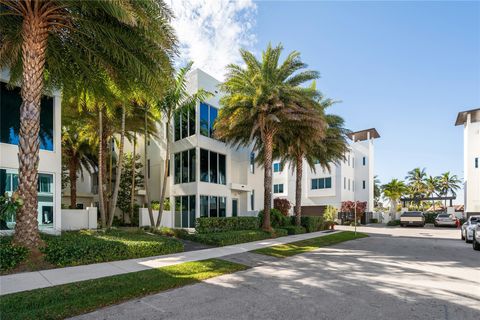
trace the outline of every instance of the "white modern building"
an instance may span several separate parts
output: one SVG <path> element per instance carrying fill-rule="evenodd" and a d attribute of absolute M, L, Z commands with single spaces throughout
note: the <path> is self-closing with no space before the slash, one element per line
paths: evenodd
<path fill-rule="evenodd" d="M 315 168 L 310 168 L 305 160 L 303 165 L 302 210 L 303 215 L 321 215 L 328 204 L 340 210 L 342 201 L 358 201 L 367 202 L 366 212 L 372 212 L 374 207 L 374 140 L 380 137 L 375 128 L 349 133 L 350 143 L 350 150 L 345 156 L 346 160 L 337 164 L 331 163 L 331 171 L 323 170 L 320 164 L 315 164 Z M 279 161 L 273 163 L 273 198 L 287 198 L 293 205 L 295 202 L 295 172 L 288 167 L 282 168 Z"/>
<path fill-rule="evenodd" d="M 61 227 L 61 111 L 61 100 L 59 92 L 54 92 L 52 96 L 43 96 L 41 102 L 40 125 L 40 145 L 38 169 L 39 173 L 38 182 L 38 221 L 40 229 L 47 231 L 58 231 Z M 9 73 L 3 70 L 0 74 L 0 194 L 6 193 L 10 194 L 18 188 L 18 152 L 20 117 L 20 107 L 21 103 L 20 88 L 8 88 Z M 3 228 L 14 229 L 15 218 L 6 220 Z"/>
<path fill-rule="evenodd" d="M 460 112 L 459 111 L 455 124 L 456 126 L 463 125 L 464 129 L 464 211 L 467 217 L 474 214 L 480 214 L 480 108 L 476 109 Z"/>

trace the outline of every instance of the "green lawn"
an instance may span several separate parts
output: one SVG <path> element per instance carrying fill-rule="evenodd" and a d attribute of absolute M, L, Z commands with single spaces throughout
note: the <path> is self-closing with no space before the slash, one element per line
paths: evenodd
<path fill-rule="evenodd" d="M 354 232 L 346 231 L 342 232 L 324 236 L 301 241 L 280 245 L 273 246 L 252 251 L 261 254 L 268 255 L 276 257 L 281 258 L 292 256 L 298 254 L 311 251 L 322 247 L 331 245 L 346 241 L 352 240 L 360 238 L 368 237 L 368 235 L 361 233 L 357 233 L 356 238 Z"/>
<path fill-rule="evenodd" d="M 123 301 L 198 282 L 202 280 L 247 269 L 246 266 L 218 259 L 211 259 L 201 261 L 184 263 L 178 265 L 91 280 L 6 295 L 0 298 L 0 316 L 1 320 L 14 319 L 61 319 L 89 312 L 102 307 L 118 303 Z"/>

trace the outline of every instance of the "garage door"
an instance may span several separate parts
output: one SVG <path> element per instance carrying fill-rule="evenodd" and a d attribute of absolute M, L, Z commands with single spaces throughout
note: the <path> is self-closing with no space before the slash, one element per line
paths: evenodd
<path fill-rule="evenodd" d="M 324 211 L 326 207 L 327 206 L 302 206 L 302 215 L 305 216 L 323 216 Z"/>

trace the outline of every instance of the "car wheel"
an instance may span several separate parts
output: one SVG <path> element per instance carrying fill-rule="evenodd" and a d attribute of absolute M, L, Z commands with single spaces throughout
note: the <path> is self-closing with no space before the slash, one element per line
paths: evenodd
<path fill-rule="evenodd" d="M 463 231 L 461 231 L 461 240 L 465 240 L 464 233 L 463 235 Z"/>
<path fill-rule="evenodd" d="M 480 243 L 476 241 L 475 236 L 472 242 L 472 245 L 474 250 L 480 251 Z"/>

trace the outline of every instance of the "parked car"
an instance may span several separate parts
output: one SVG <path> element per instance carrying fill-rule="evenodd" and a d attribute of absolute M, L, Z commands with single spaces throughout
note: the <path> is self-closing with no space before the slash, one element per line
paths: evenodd
<path fill-rule="evenodd" d="M 480 218 L 479 214 L 474 216 L 470 216 L 464 224 L 462 225 L 461 230 L 461 239 L 466 241 L 468 243 L 472 241 L 473 239 L 473 230 L 477 223 L 480 222 Z"/>
<path fill-rule="evenodd" d="M 411 226 L 419 226 L 424 227 L 425 223 L 425 217 L 423 213 L 418 211 L 408 211 L 410 212 L 405 212 L 401 214 L 400 219 L 400 224 L 402 227 Z"/>
<path fill-rule="evenodd" d="M 438 214 L 434 221 L 434 225 L 437 227 L 441 226 L 445 226 L 456 227 L 458 222 L 458 219 L 454 216 L 456 215 L 443 213 L 442 214 Z"/>
<path fill-rule="evenodd" d="M 472 245 L 474 250 L 480 251 L 480 220 L 475 226 L 473 230 L 473 236 Z"/>

